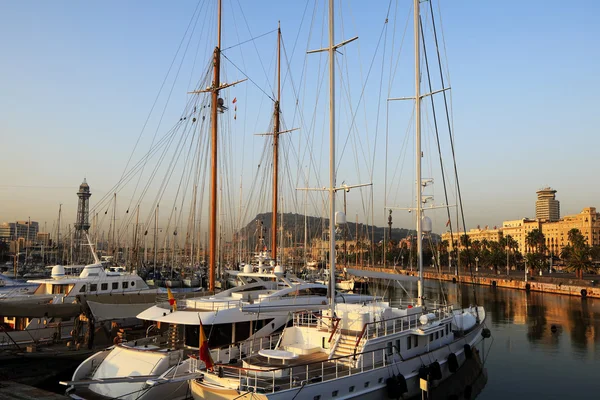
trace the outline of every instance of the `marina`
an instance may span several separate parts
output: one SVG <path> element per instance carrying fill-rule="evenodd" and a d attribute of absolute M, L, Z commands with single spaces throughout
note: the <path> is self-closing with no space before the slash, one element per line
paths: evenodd
<path fill-rule="evenodd" d="M 600 213 L 593 204 L 599 194 L 593 185 L 595 137 L 587 131 L 598 124 L 589 94 L 598 86 L 593 73 L 581 73 L 596 55 L 574 56 L 577 47 L 561 40 L 577 38 L 588 50 L 596 4 L 549 4 L 542 9 L 522 3 L 517 16 L 510 5 L 455 4 L 437 0 L 390 0 L 382 4 L 334 0 L 272 3 L 199 0 L 141 5 L 134 1 L 117 7 L 100 4 L 10 4 L 1 31 L 7 39 L 7 63 L 0 65 L 0 84 L 12 100 L 2 100 L 6 172 L 0 180 L 0 244 L 0 399 L 145 400 L 557 399 L 595 397 L 600 351 Z M 577 159 L 567 150 L 569 141 L 580 144 Z M 588 89 L 574 99 L 570 91 L 582 87 Z M 560 141 L 562 158 L 551 159 Z"/>

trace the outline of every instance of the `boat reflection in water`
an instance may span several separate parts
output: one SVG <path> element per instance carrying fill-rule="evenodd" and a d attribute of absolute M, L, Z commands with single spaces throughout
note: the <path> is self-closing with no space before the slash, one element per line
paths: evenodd
<path fill-rule="evenodd" d="M 575 296 L 557 295 L 483 286 L 460 285 L 448 282 L 426 281 L 426 296 L 432 301 L 444 302 L 444 295 L 449 303 L 464 307 L 477 302 L 485 307 L 488 318 L 487 322 L 492 334 L 491 349 L 486 346 L 484 367 L 488 373 L 488 382 L 478 399 L 563 398 L 572 398 L 587 396 L 598 388 L 596 367 L 600 359 L 600 300 Z M 405 285 L 410 294 L 416 293 L 416 286 Z M 390 296 L 402 298 L 401 289 Z"/>

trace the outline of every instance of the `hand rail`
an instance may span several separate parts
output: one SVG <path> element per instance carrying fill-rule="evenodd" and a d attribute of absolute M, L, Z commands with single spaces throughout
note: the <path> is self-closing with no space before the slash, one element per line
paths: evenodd
<path fill-rule="evenodd" d="M 335 317 L 335 324 L 333 328 L 332 332 L 329 338 L 328 343 L 331 343 L 331 341 L 338 328 L 339 324 L 341 320 L 341 318 L 339 318 Z"/>

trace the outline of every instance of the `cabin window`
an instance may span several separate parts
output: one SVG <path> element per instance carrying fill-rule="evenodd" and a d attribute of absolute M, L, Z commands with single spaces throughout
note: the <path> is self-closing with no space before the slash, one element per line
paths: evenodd
<path fill-rule="evenodd" d="M 314 396 L 313 400 L 320 400 L 321 396 L 322 395 L 318 395 Z"/>
<path fill-rule="evenodd" d="M 270 324 L 273 320 L 273 318 L 269 318 L 271 319 L 262 319 L 254 321 L 254 326 L 253 328 L 254 332 L 252 333 L 255 333 L 264 327 Z M 293 323 L 293 319 L 289 319 L 291 320 L 289 321 Z M 284 328 L 282 327 L 277 330 L 281 330 Z"/>
<path fill-rule="evenodd" d="M 450 326 L 448 323 L 446 326 L 446 331 L 448 335 L 450 331 Z"/>
<path fill-rule="evenodd" d="M 79 293 L 85 292 L 86 290 L 86 286 L 85 284 L 80 288 Z"/>
<path fill-rule="evenodd" d="M 418 336 L 414 336 L 414 347 L 417 347 L 418 345 Z"/>
<path fill-rule="evenodd" d="M 108 283 L 102 283 L 101 286 L 101 290 L 104 291 L 108 290 Z"/>
<path fill-rule="evenodd" d="M 131 283 L 131 287 L 134 287 L 135 285 L 135 281 L 132 281 Z"/>
<path fill-rule="evenodd" d="M 97 290 L 97 284 L 90 284 L 90 292 L 96 292 Z"/>
<path fill-rule="evenodd" d="M 364 387 L 367 388 L 368 388 L 370 383 L 371 382 L 367 381 L 364 383 Z"/>
<path fill-rule="evenodd" d="M 119 288 L 118 286 L 118 282 L 113 282 L 112 284 L 112 288 L 113 290 L 117 290 Z"/>
<path fill-rule="evenodd" d="M 204 333 L 208 339 L 210 348 L 215 348 L 228 345 L 232 343 L 232 328 L 233 326 L 230 322 L 225 324 L 204 325 Z M 185 345 L 195 348 L 199 348 L 199 325 L 185 325 Z"/>
<path fill-rule="evenodd" d="M 123 289 L 127 289 L 128 287 L 128 282 L 122 282 L 122 285 Z"/>
<path fill-rule="evenodd" d="M 349 390 L 350 393 L 354 392 L 355 388 L 355 386 L 351 386 L 350 385 Z"/>
<path fill-rule="evenodd" d="M 440 333 L 440 336 L 443 337 L 444 335 L 444 331 L 443 329 Z"/>
<path fill-rule="evenodd" d="M 235 325 L 235 341 L 237 342 L 248 339 L 251 333 L 250 328 L 250 321 L 243 321 L 241 322 L 236 322 Z"/>
<path fill-rule="evenodd" d="M 383 383 L 383 377 L 381 377 L 378 379 L 378 383 Z"/>
<path fill-rule="evenodd" d="M 332 392 L 332 397 L 337 397 L 338 395 L 338 390 L 336 390 Z"/>
<path fill-rule="evenodd" d="M 429 336 L 430 342 L 433 342 L 434 338 L 434 336 L 432 332 Z"/>
<path fill-rule="evenodd" d="M 412 338 L 413 337 L 409 336 L 407 338 L 407 349 L 411 349 L 412 347 Z"/>
<path fill-rule="evenodd" d="M 439 332 L 435 332 L 435 339 L 437 340 L 439 337 Z"/>
<path fill-rule="evenodd" d="M 400 340 L 398 340 L 400 339 L 396 340 L 396 350 L 399 354 L 401 350 Z"/>
<path fill-rule="evenodd" d="M 391 342 L 387 342 L 387 355 L 390 356 L 393 354 L 393 343 Z"/>

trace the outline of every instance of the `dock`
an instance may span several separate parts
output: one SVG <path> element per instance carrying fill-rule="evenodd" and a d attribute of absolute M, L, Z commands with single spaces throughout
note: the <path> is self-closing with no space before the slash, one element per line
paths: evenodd
<path fill-rule="evenodd" d="M 431 270 L 426 270 L 422 273 L 425 279 L 434 280 L 440 280 L 458 283 L 463 283 L 505 288 L 537 292 L 575 296 L 583 298 L 600 298 L 600 285 L 596 285 L 596 279 L 584 280 L 565 278 L 556 273 L 549 276 L 535 276 L 530 278 L 526 281 L 523 276 L 510 275 L 475 272 L 471 273 L 466 271 L 462 271 L 457 275 L 453 273 L 439 272 Z M 351 268 L 358 269 L 376 271 L 414 276 L 418 276 L 417 271 L 388 268 L 366 267 L 354 266 Z"/>
<path fill-rule="evenodd" d="M 67 396 L 50 392 L 31 386 L 11 381 L 2 381 L 0 384 L 0 400 L 52 400 L 64 400 L 69 398 Z"/>

